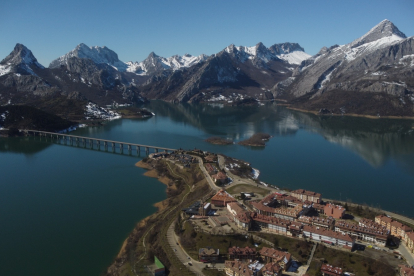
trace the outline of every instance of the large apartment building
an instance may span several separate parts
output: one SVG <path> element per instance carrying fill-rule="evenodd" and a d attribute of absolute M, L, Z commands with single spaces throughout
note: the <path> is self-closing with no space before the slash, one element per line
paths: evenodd
<path fill-rule="evenodd" d="M 375 222 L 385 227 L 389 230 L 391 235 L 399 238 L 405 241 L 406 237 L 406 233 L 413 232 L 413 229 L 399 222 L 394 220 L 387 216 L 382 215 L 378 215 L 380 216 L 375 217 Z"/>
<path fill-rule="evenodd" d="M 296 190 L 291 192 L 291 196 L 292 196 L 299 199 L 303 201 L 307 201 L 305 200 L 315 203 L 319 203 L 322 201 L 322 197 L 320 193 L 309 191 L 302 189 L 298 189 Z"/>
<path fill-rule="evenodd" d="M 222 207 L 226 207 L 228 203 L 234 202 L 238 201 L 236 199 L 229 194 L 224 190 L 219 190 L 211 199 L 211 204 L 213 204 L 215 206 Z"/>
<path fill-rule="evenodd" d="M 290 220 L 287 220 L 269 216 L 266 216 L 261 214 L 255 213 L 251 213 L 251 216 L 253 223 L 261 227 L 262 230 L 265 230 L 274 233 L 285 235 L 287 235 L 288 227 L 291 222 Z"/>
<path fill-rule="evenodd" d="M 263 215 L 269 216 L 273 216 L 279 218 L 293 221 L 294 220 L 298 218 L 302 210 L 302 206 L 297 206 L 293 208 L 284 208 L 286 207 L 278 208 L 273 208 L 256 202 L 252 202 L 251 204 L 256 212 Z"/>
<path fill-rule="evenodd" d="M 348 248 L 352 248 L 354 246 L 355 242 L 355 238 L 352 238 L 350 235 L 337 232 L 323 228 L 319 227 L 305 225 L 303 228 L 303 236 L 315 241 L 320 242 L 324 242 L 333 245 L 343 246 Z"/>
<path fill-rule="evenodd" d="M 324 210 L 324 215 L 329 216 L 330 216 L 336 219 L 340 219 L 343 218 L 344 215 L 346 210 L 345 209 L 343 206 L 331 204 L 332 203 L 329 203 L 325 205 Z"/>
<path fill-rule="evenodd" d="M 385 246 L 387 240 L 389 236 L 389 231 L 383 228 L 381 229 L 376 229 L 364 227 L 344 221 L 337 221 L 335 224 L 335 231 L 343 234 L 347 234 L 353 238 L 369 242 L 375 243 L 376 245 Z"/>

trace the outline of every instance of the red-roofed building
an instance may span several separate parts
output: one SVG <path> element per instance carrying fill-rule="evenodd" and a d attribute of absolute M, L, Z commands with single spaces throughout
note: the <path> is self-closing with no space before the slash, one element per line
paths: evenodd
<path fill-rule="evenodd" d="M 392 219 L 389 217 L 384 215 L 380 215 L 375 217 L 375 222 L 384 226 L 389 230 L 391 230 L 391 225 Z"/>
<path fill-rule="evenodd" d="M 414 276 L 414 268 L 408 267 L 410 266 L 403 265 L 399 265 L 399 274 L 402 276 Z"/>
<path fill-rule="evenodd" d="M 334 205 L 329 203 L 325 205 L 324 210 L 324 214 L 327 216 L 331 216 L 336 219 L 341 219 L 345 213 L 345 208 L 339 205 Z"/>
<path fill-rule="evenodd" d="M 217 184 L 224 184 L 228 182 L 228 178 L 226 174 L 223 172 L 219 171 L 218 173 L 211 176 L 213 180 Z"/>
<path fill-rule="evenodd" d="M 341 276 L 343 275 L 343 271 L 342 268 L 336 267 L 331 266 L 333 265 L 326 264 L 322 264 L 321 269 L 322 275 L 333 276 Z"/>
<path fill-rule="evenodd" d="M 407 232 L 406 235 L 406 241 L 405 241 L 408 248 L 411 253 L 414 253 L 414 232 Z"/>
<path fill-rule="evenodd" d="M 228 205 L 226 204 L 233 202 L 234 202 L 238 201 L 224 190 L 219 190 L 211 199 L 211 204 L 212 204 L 219 207 L 224 207 Z"/>
<path fill-rule="evenodd" d="M 238 261 L 237 260 L 233 261 L 226 260 L 224 265 L 224 269 L 226 273 L 226 275 L 231 276 L 254 276 L 254 272 L 248 267 L 248 264 Z"/>
<path fill-rule="evenodd" d="M 389 236 L 389 231 L 385 228 L 380 228 L 379 230 L 371 228 L 363 227 L 356 224 L 351 224 L 347 221 L 337 221 L 335 225 L 335 231 L 343 234 L 347 234 L 357 239 L 366 241 L 374 243 L 381 246 L 385 246 L 387 240 Z"/>
<path fill-rule="evenodd" d="M 263 267 L 261 271 L 263 276 L 282 276 L 282 270 L 283 270 L 281 266 L 275 263 L 268 263 Z"/>
<path fill-rule="evenodd" d="M 292 196 L 303 201 L 308 200 L 308 201 L 316 203 L 320 203 L 322 199 L 321 194 L 319 193 L 314 192 L 305 190 L 303 189 L 299 189 L 291 192 L 291 196 Z"/>
<path fill-rule="evenodd" d="M 241 205 L 237 202 L 232 202 L 227 204 L 227 208 L 232 215 L 234 221 L 238 227 L 243 229 L 248 230 L 251 228 L 251 220 L 250 213 L 243 209 Z"/>
<path fill-rule="evenodd" d="M 324 213 L 324 209 L 325 205 L 317 203 L 313 203 L 312 206 L 312 208 L 318 212 L 318 213 L 322 214 Z"/>
<path fill-rule="evenodd" d="M 215 249 L 211 247 L 208 247 L 204 248 L 200 248 L 199 251 L 199 261 L 202 262 L 217 262 L 219 259 L 219 249 Z"/>
<path fill-rule="evenodd" d="M 354 246 L 355 240 L 354 238 L 347 234 L 343 234 L 324 228 L 312 226 L 305 225 L 303 228 L 303 236 L 315 241 L 320 242 L 329 243 L 327 244 L 342 246 L 347 248 L 351 248 Z"/>
<path fill-rule="evenodd" d="M 257 253 L 255 248 L 245 247 L 246 248 L 241 248 L 234 246 L 228 249 L 229 259 L 232 260 L 236 259 L 241 260 L 256 260 L 257 258 Z"/>
<path fill-rule="evenodd" d="M 378 215 L 380 216 L 375 217 L 375 222 L 384 226 L 391 232 L 391 235 L 401 239 L 405 241 L 407 232 L 412 232 L 413 230 L 409 227 L 399 222 L 394 220 L 389 217 L 382 215 Z"/>
<path fill-rule="evenodd" d="M 290 220 L 292 221 L 296 219 L 299 215 L 302 210 L 302 206 L 297 206 L 294 208 L 274 208 L 255 202 L 251 202 L 251 204 L 253 208 L 257 213 L 268 216 L 273 216 L 278 218 Z"/>
<path fill-rule="evenodd" d="M 272 248 L 263 247 L 259 252 L 260 255 L 264 262 L 269 263 L 275 263 L 279 265 L 285 271 L 288 269 L 291 264 L 292 259 L 291 254 L 287 252 L 283 252 Z"/>
<path fill-rule="evenodd" d="M 275 233 L 286 235 L 287 235 L 287 229 L 291 221 L 270 216 L 266 216 L 261 214 L 255 213 L 251 213 L 250 215 L 252 220 L 254 224 L 259 225 L 262 230 L 266 230 L 270 232 Z"/>

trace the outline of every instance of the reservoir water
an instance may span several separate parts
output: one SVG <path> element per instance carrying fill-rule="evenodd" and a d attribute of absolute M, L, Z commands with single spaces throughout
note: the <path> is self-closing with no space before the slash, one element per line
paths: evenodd
<path fill-rule="evenodd" d="M 223 154 L 250 162 L 252 166 L 260 170 L 260 180 L 282 187 L 293 189 L 302 188 L 322 193 L 322 197 L 367 204 L 413 217 L 412 196 L 414 189 L 414 120 L 371 119 L 351 117 L 323 117 L 289 110 L 272 102 L 262 106 L 240 107 L 225 107 L 221 105 L 176 105 L 155 101 L 145 106 L 157 115 L 148 119 L 124 119 L 112 121 L 100 127 L 78 129 L 72 134 L 92 137 L 172 148 L 197 148 Z M 49 140 L 30 137 L 20 138 L 0 138 L 0 275 L 100 275 L 110 265 L 128 234 L 138 221 L 156 210 L 152 205 L 166 197 L 165 186 L 154 179 L 143 176 L 144 170 L 133 165 L 145 155 L 116 154 L 56 144 Z M 247 138 L 258 132 L 266 132 L 273 136 L 264 148 L 255 148 L 236 145 L 222 146 L 205 143 L 205 139 L 214 136 L 232 139 L 236 142 Z"/>

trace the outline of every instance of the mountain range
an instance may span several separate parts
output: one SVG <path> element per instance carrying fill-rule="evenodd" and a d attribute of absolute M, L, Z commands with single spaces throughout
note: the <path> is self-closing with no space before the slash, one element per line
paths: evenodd
<path fill-rule="evenodd" d="M 280 100 L 294 108 L 307 110 L 328 114 L 358 114 L 378 116 L 414 116 L 414 44 L 413 37 L 408 38 L 390 21 L 384 20 L 361 37 L 347 44 L 324 47 L 314 56 L 308 55 L 298 43 L 281 43 L 267 47 L 261 42 L 252 47 L 229 45 L 219 52 L 210 56 L 175 55 L 167 58 L 161 57 L 152 52 L 145 60 L 138 62 L 122 62 L 114 51 L 106 47 L 89 47 L 82 43 L 68 53 L 52 61 L 47 68 L 38 63 L 32 52 L 22 44 L 17 44 L 12 52 L 0 62 L 0 105 L 11 104 L 22 104 L 31 105 L 62 116 L 71 117 L 81 116 L 82 106 L 85 102 L 91 101 L 101 105 L 143 102 L 149 99 L 159 99 L 172 102 L 222 102 L 228 104 L 235 104 L 260 100 Z M 71 111 L 70 106 L 78 106 Z"/>

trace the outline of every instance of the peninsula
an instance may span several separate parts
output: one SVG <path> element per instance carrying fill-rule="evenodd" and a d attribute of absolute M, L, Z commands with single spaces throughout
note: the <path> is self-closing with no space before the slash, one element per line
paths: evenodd
<path fill-rule="evenodd" d="M 169 153 L 163 152 L 151 154 L 135 165 L 149 170 L 144 175 L 157 178 L 167 186 L 167 199 L 157 204 L 157 212 L 138 223 L 125 242 L 115 261 L 108 270 L 106 275 L 140 275 L 162 271 L 167 275 L 234 275 L 241 269 L 252 274 L 259 272 L 263 274 L 272 271 L 280 275 L 286 271 L 296 271 L 298 275 L 319 275 L 333 269 L 349 275 L 395 275 L 395 270 L 410 270 L 414 260 L 414 221 L 399 215 L 361 205 L 325 199 L 320 193 L 300 189 L 293 191 L 283 190 L 254 178 L 254 170 L 248 163 L 228 157 L 195 149 L 187 151 L 180 150 Z M 237 168 L 243 164 L 243 170 Z"/>

